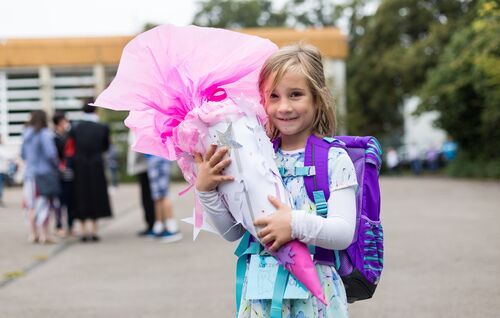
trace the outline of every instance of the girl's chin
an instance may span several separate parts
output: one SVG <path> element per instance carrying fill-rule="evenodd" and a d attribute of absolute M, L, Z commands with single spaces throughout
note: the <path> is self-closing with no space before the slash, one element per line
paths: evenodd
<path fill-rule="evenodd" d="M 295 127 L 291 127 L 286 125 L 280 125 L 279 127 L 278 125 L 278 130 L 284 135 L 292 135 L 296 133 L 296 129 L 293 128 Z"/>
<path fill-rule="evenodd" d="M 290 130 L 291 130 L 295 129 L 296 123 L 295 121 L 290 120 L 288 121 L 279 121 L 276 126 L 281 128 L 285 130 L 285 129 Z"/>
<path fill-rule="evenodd" d="M 280 131 L 282 136 L 285 136 L 291 138 L 291 137 L 295 138 L 300 135 L 301 135 L 299 131 L 296 129 L 283 129 L 281 130 Z"/>

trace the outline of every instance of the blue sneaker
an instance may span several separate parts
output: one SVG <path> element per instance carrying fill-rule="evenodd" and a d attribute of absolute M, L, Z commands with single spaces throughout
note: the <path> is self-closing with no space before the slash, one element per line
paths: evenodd
<path fill-rule="evenodd" d="M 182 233 L 178 231 L 173 233 L 168 231 L 165 231 L 160 234 L 156 236 L 160 241 L 166 243 L 170 243 L 178 241 L 182 239 Z"/>
<path fill-rule="evenodd" d="M 138 232 L 137 235 L 141 237 L 155 237 L 155 234 L 152 229 L 145 229 L 145 230 Z"/>

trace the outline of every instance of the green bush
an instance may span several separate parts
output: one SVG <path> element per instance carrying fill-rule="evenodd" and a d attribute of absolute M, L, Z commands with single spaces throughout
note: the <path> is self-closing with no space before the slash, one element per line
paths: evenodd
<path fill-rule="evenodd" d="M 453 177 L 468 178 L 493 179 L 500 180 L 500 160 L 496 159 L 484 158 L 474 158 L 474 157 L 462 152 L 458 156 L 455 160 L 449 163 L 446 168 L 446 174 Z"/>

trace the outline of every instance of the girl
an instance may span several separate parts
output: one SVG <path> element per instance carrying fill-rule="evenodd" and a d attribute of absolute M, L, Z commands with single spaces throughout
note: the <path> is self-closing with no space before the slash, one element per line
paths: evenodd
<path fill-rule="evenodd" d="M 47 116 L 45 112 L 41 110 L 36 110 L 32 112 L 31 117 L 23 134 L 23 139 L 21 151 L 22 158 L 25 162 L 25 172 L 23 186 L 23 190 L 24 204 L 27 210 L 31 229 L 31 233 L 28 241 L 34 243 L 38 242 L 47 244 L 54 243 L 50 235 L 49 230 L 50 209 L 54 207 L 54 200 L 56 200 L 60 190 L 58 171 L 58 157 L 53 135 L 47 127 Z M 43 228 L 39 232 L 39 226 Z"/>
<path fill-rule="evenodd" d="M 304 166 L 304 151 L 308 138 L 312 134 L 322 137 L 335 135 L 335 113 L 331 96 L 327 88 L 319 50 L 311 46 L 295 45 L 281 49 L 267 60 L 260 73 L 259 86 L 262 100 L 269 118 L 269 133 L 272 139 L 280 138 L 280 147 L 277 152 L 277 165 L 288 171 Z M 293 198 L 296 211 L 281 203 L 276 198 L 268 197 L 277 210 L 273 215 L 256 220 L 254 224 L 261 229 L 258 233 L 261 243 L 265 245 L 270 244 L 270 249 L 275 250 L 292 239 L 297 239 L 305 243 L 333 250 L 342 250 L 349 246 L 353 238 L 356 218 L 355 195 L 357 184 L 353 163 L 343 149 L 332 147 L 329 152 L 328 167 L 331 194 L 328 204 L 328 214 L 326 219 L 315 214 L 315 204 L 308 198 L 304 184 L 303 177 L 284 174 L 283 182 Z M 229 241 L 239 239 L 245 230 L 233 218 L 217 195 L 216 188 L 222 182 L 230 182 L 234 177 L 221 175 L 222 170 L 232 162 L 229 158 L 223 159 L 229 149 L 212 146 L 203 157 L 199 154 L 195 157 L 198 171 L 196 188 L 200 201 L 220 233 Z M 284 299 L 282 309 L 283 317 L 348 317 L 345 291 L 342 281 L 333 266 L 316 263 L 316 268 L 329 306 L 325 306 L 314 297 L 306 299 Z M 270 317 L 271 300 L 247 300 L 243 296 L 237 317 Z M 247 281 L 250 277 L 246 277 L 242 295 L 245 295 Z"/>

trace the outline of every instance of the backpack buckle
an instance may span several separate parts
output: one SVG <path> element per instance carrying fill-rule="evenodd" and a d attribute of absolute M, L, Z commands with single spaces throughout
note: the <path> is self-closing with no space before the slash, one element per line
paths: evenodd
<path fill-rule="evenodd" d="M 316 190 L 318 191 L 313 191 L 314 203 L 315 201 L 316 209 L 316 213 L 321 216 L 325 218 L 327 216 L 328 208 L 324 192 L 321 190 Z"/>
<path fill-rule="evenodd" d="M 315 176 L 316 174 L 316 170 L 315 166 L 306 166 L 304 167 L 295 167 L 291 169 L 284 167 L 279 167 L 278 169 L 281 176 L 281 177 L 300 176 L 304 177 L 305 176 Z"/>

